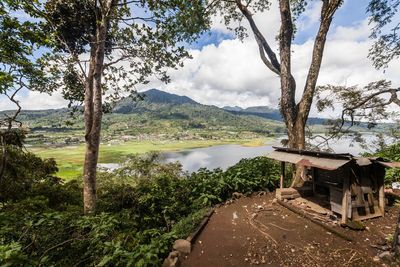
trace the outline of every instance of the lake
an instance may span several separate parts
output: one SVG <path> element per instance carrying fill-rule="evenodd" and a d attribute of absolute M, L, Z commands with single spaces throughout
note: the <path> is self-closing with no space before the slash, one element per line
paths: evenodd
<path fill-rule="evenodd" d="M 243 158 L 251 158 L 264 155 L 273 150 L 272 146 L 280 146 L 280 139 L 277 139 L 274 143 L 263 146 L 253 147 L 248 147 L 240 145 L 221 145 L 203 148 L 198 148 L 174 152 L 166 152 L 161 154 L 164 162 L 174 162 L 178 161 L 182 164 L 183 170 L 191 172 L 197 171 L 200 168 L 205 167 L 209 169 L 220 168 L 225 169 L 237 163 Z M 351 138 L 344 138 L 337 142 L 331 145 L 332 149 L 337 153 L 349 153 L 356 156 L 365 151 L 356 143 L 352 143 Z M 373 141 L 374 136 L 363 136 L 369 142 Z"/>

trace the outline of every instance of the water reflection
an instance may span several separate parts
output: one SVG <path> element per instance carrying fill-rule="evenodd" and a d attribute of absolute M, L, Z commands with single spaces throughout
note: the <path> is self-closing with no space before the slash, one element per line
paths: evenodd
<path fill-rule="evenodd" d="M 243 158 L 251 158 L 263 155 L 272 150 L 272 146 L 248 147 L 237 145 L 220 145 L 222 146 L 217 146 L 187 150 L 178 152 L 174 152 L 162 153 L 166 162 L 174 162 L 179 161 L 182 165 L 184 170 L 191 172 L 196 171 L 200 168 L 206 167 L 209 169 L 220 168 L 225 169 L 237 163 Z"/>
<path fill-rule="evenodd" d="M 174 162 L 179 161 L 182 165 L 184 170 L 191 172 L 196 171 L 200 168 L 205 167 L 209 169 L 220 168 L 225 169 L 237 163 L 243 158 L 251 158 L 267 154 L 268 152 L 273 150 L 272 146 L 280 146 L 280 142 L 283 137 L 277 139 L 272 145 L 268 145 L 257 147 L 247 147 L 239 145 L 223 145 L 204 148 L 199 148 L 175 152 L 168 152 L 162 154 L 165 162 Z M 357 143 L 353 142 L 353 138 L 343 138 L 338 141 L 330 144 L 335 153 L 349 153 L 356 156 L 366 151 Z M 369 145 L 376 137 L 372 135 L 364 135 L 363 137 Z"/>

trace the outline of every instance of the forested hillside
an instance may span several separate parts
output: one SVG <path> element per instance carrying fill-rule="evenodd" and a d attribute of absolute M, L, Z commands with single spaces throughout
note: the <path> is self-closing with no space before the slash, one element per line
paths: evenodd
<path fill-rule="evenodd" d="M 276 134 L 284 134 L 285 132 L 281 116 L 278 110 L 264 106 L 250 107 L 245 109 L 238 107 L 219 107 L 201 104 L 186 96 L 181 96 L 154 89 L 140 93 L 138 99 L 125 98 L 116 103 L 111 113 L 105 113 L 102 125 L 103 132 L 102 139 L 105 142 L 122 137 L 126 139 L 144 139 L 148 140 L 155 139 L 159 140 L 166 139 L 180 140 L 195 139 L 238 139 L 261 138 Z M 41 144 L 45 143 L 60 144 L 66 144 L 84 142 L 82 133 L 84 128 L 82 111 L 78 109 L 71 117 L 71 109 L 63 108 L 54 110 L 22 111 L 19 118 L 29 130 L 27 142 L 31 144 Z M 320 132 L 324 130 L 326 119 L 318 118 L 310 118 L 309 123 L 315 131 Z M 361 131 L 371 131 L 365 122 L 352 128 Z M 376 130 L 381 130 L 390 127 L 390 124 L 381 124 Z M 8 112 L 3 110 L 3 114 Z"/>

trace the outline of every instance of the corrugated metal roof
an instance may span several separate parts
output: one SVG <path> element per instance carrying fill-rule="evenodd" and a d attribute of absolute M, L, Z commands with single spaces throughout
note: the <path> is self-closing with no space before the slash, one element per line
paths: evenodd
<path fill-rule="evenodd" d="M 320 157 L 330 158 L 341 159 L 350 159 L 354 156 L 348 153 L 333 153 L 321 151 L 314 151 L 297 149 L 282 147 L 277 147 L 273 146 L 273 147 L 276 151 L 280 151 L 298 154 L 311 156 Z"/>
<path fill-rule="evenodd" d="M 354 158 L 356 159 L 356 163 L 360 166 L 367 166 L 373 163 L 372 162 L 369 158 L 360 157 L 356 157 L 358 158 Z"/>
<path fill-rule="evenodd" d="M 375 161 L 382 165 L 386 167 L 393 168 L 400 168 L 400 162 L 391 162 Z"/>
<path fill-rule="evenodd" d="M 382 158 L 367 157 L 355 157 L 350 154 L 346 153 L 341 154 L 315 151 L 301 150 L 288 148 L 278 147 L 272 147 L 276 150 L 266 155 L 267 157 L 275 160 L 292 163 L 297 165 L 313 167 L 329 170 L 335 170 L 349 162 L 355 160 L 357 165 L 362 166 L 367 166 L 375 162 L 380 164 L 386 167 L 395 168 L 400 168 L 400 162 L 390 162 L 386 161 Z"/>
<path fill-rule="evenodd" d="M 305 155 L 279 151 L 274 151 L 266 155 L 267 157 L 275 160 L 292 163 L 297 165 L 313 167 L 329 170 L 335 170 L 344 165 L 353 159 L 339 159 L 320 157 Z"/>

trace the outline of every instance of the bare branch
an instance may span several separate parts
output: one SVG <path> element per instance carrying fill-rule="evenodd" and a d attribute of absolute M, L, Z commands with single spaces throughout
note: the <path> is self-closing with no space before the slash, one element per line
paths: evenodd
<path fill-rule="evenodd" d="M 280 64 L 277 59 L 276 55 L 272 50 L 267 41 L 263 35 L 258 28 L 254 21 L 251 13 L 246 6 L 242 4 L 241 0 L 236 0 L 236 4 L 241 12 L 245 16 L 249 23 L 259 47 L 263 46 L 262 47 L 265 51 L 268 57 L 270 62 L 267 66 L 272 65 L 274 70 L 273 70 L 276 74 L 276 71 L 280 72 Z M 265 56 L 264 57 L 266 60 Z"/>
<path fill-rule="evenodd" d="M 321 65 L 326 39 L 327 34 L 329 30 L 332 19 L 335 12 L 341 4 L 342 0 L 336 0 L 330 1 L 324 0 L 321 10 L 321 21 L 319 29 L 315 39 L 314 44 L 311 63 L 309 69 L 302 97 L 299 103 L 299 110 L 303 110 L 307 112 L 302 112 L 302 118 L 301 118 L 304 122 L 307 120 L 309 111 L 311 107 L 312 102 Z"/>

